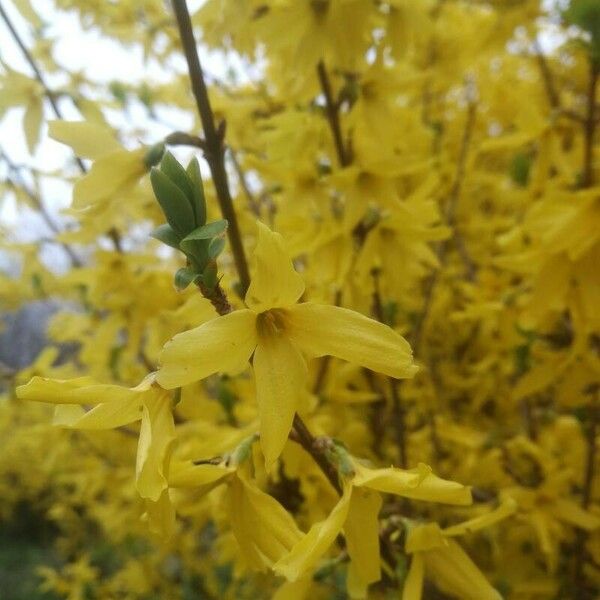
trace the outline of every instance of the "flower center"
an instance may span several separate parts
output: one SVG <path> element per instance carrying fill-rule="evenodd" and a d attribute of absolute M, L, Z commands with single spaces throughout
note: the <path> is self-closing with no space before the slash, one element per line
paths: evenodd
<path fill-rule="evenodd" d="M 269 338 L 278 336 L 282 334 L 286 328 L 287 315 L 285 310 L 280 308 L 274 308 L 258 314 L 256 324 L 258 335 L 262 338 Z"/>

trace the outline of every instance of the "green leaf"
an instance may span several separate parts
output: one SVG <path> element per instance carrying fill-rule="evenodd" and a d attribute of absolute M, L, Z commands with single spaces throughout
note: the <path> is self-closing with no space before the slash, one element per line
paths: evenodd
<path fill-rule="evenodd" d="M 169 246 L 179 250 L 180 238 L 171 227 L 169 224 L 162 224 L 156 228 L 151 232 L 150 236 Z"/>
<path fill-rule="evenodd" d="M 208 250 L 209 244 L 209 240 L 182 240 L 179 245 L 179 248 L 192 260 L 198 265 L 200 272 L 209 260 Z"/>
<path fill-rule="evenodd" d="M 164 153 L 165 149 L 165 145 L 161 142 L 150 147 L 145 155 L 144 160 L 145 167 L 149 169 L 157 164 L 161 159 Z"/>
<path fill-rule="evenodd" d="M 208 256 L 212 259 L 216 259 L 223 250 L 225 246 L 225 239 L 222 237 L 217 237 L 212 239 L 208 247 Z"/>
<path fill-rule="evenodd" d="M 199 227 L 206 223 L 206 204 L 200 168 L 197 158 L 194 157 L 187 166 L 187 173 L 192 184 L 194 205 L 194 209 L 196 217 L 196 223 Z"/>
<path fill-rule="evenodd" d="M 205 286 L 212 289 L 217 284 L 218 278 L 217 266 L 215 261 L 210 261 L 205 268 L 202 274 L 202 280 Z"/>
<path fill-rule="evenodd" d="M 163 156 L 160 165 L 160 170 L 178 187 L 183 191 L 190 203 L 193 209 L 194 196 L 193 191 L 193 184 L 184 168 L 169 151 L 166 151 Z"/>
<path fill-rule="evenodd" d="M 212 222 L 197 228 L 185 237 L 183 241 L 206 239 L 210 239 L 222 235 L 227 230 L 228 224 L 227 220 L 222 220 Z"/>
<path fill-rule="evenodd" d="M 201 276 L 192 269 L 188 267 L 184 267 L 179 269 L 176 273 L 174 277 L 174 283 L 177 289 L 181 291 L 185 289 L 192 283 L 199 279 Z"/>
<path fill-rule="evenodd" d="M 167 176 L 158 169 L 154 167 L 151 172 L 150 179 L 156 197 L 163 211 L 168 222 L 176 233 L 181 237 L 185 237 L 194 228 L 194 216 L 192 208 L 184 193 Z"/>

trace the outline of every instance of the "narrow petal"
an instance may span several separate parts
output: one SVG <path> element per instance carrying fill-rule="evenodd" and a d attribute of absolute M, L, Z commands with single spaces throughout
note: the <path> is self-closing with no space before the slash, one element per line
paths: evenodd
<path fill-rule="evenodd" d="M 440 478 L 433 474 L 430 468 L 422 463 L 417 469 L 406 470 L 393 468 L 369 469 L 359 464 L 354 464 L 356 473 L 353 482 L 357 486 L 363 486 L 379 491 L 419 500 L 461 505 L 468 505 L 472 503 L 471 489 L 457 482 Z"/>
<path fill-rule="evenodd" d="M 402 595 L 402 600 L 422 600 L 422 594 L 424 575 L 424 563 L 421 554 L 417 553 L 412 557 L 409 571 L 404 583 Z"/>
<path fill-rule="evenodd" d="M 303 303 L 289 308 L 289 335 L 299 348 L 312 357 L 331 355 L 392 377 L 399 378 L 413 377 L 418 368 L 413 364 L 411 346 L 403 337 L 391 328 L 354 311 L 339 307 L 307 303 Z"/>
<path fill-rule="evenodd" d="M 256 390 L 260 421 L 260 442 L 268 471 L 281 453 L 288 437 L 291 428 L 294 415 L 298 408 L 305 392 L 307 377 L 307 368 L 302 355 L 284 335 L 275 335 L 260 340 L 255 352 L 253 364 L 256 382 Z"/>
<path fill-rule="evenodd" d="M 446 547 L 437 548 L 428 552 L 424 553 L 426 572 L 440 590 L 452 596 L 467 600 L 502 600 L 502 596 L 492 587 L 476 565 L 458 544 L 450 539 Z"/>
<path fill-rule="evenodd" d="M 285 249 L 282 236 L 278 233 L 272 231 L 259 221 L 258 226 L 258 241 L 253 255 L 254 269 L 252 280 L 247 292 L 245 300 L 247 306 L 256 312 L 261 312 L 273 308 L 290 306 L 297 302 L 304 291 L 305 287 L 303 279 L 294 269 L 292 262 Z"/>
<path fill-rule="evenodd" d="M 162 387 L 170 389 L 200 380 L 216 372 L 235 372 L 243 369 L 256 345 L 257 338 L 255 322 L 256 315 L 249 310 L 243 309 L 211 320 L 198 327 L 177 335 L 165 345 L 160 357 L 161 367 L 157 375 L 157 381 Z"/>
<path fill-rule="evenodd" d="M 167 540 L 174 534 L 176 522 L 175 517 L 175 511 L 170 499 L 169 490 L 165 488 L 156 502 L 149 500 L 145 501 L 146 510 L 145 517 L 148 523 L 150 532 L 159 537 L 162 541 Z"/>
<path fill-rule="evenodd" d="M 444 529 L 444 535 L 449 536 L 453 536 L 462 535 L 473 532 L 492 525 L 510 516 L 516 512 L 517 508 L 517 504 L 515 500 L 509 497 L 504 500 L 497 508 L 492 511 L 459 524 Z"/>
<path fill-rule="evenodd" d="M 255 568 L 259 570 L 272 567 L 275 562 L 287 555 L 292 548 L 302 538 L 302 533 L 298 528 L 293 518 L 276 499 L 261 490 L 241 470 L 230 480 L 228 499 L 231 503 L 230 510 L 232 530 L 246 560 Z"/>
<path fill-rule="evenodd" d="M 117 428 L 141 419 L 143 407 L 143 396 L 139 393 L 137 398 L 123 402 L 104 402 L 85 412 L 83 407 L 70 404 L 56 406 L 53 424 L 59 426 L 70 428 L 96 430 L 100 430 Z"/>
<path fill-rule="evenodd" d="M 163 491 L 167 489 L 167 468 L 170 450 L 175 436 L 170 394 L 164 392 L 149 398 L 146 396 L 144 403 L 141 429 L 138 444 L 136 467 L 136 481 L 137 489 L 141 496 L 154 502 L 158 501 Z"/>
<path fill-rule="evenodd" d="M 360 587 L 364 588 L 380 579 L 379 524 L 379 513 L 382 503 L 381 495 L 370 490 L 354 487 L 352 493 L 348 515 L 344 527 L 344 533 L 351 562 L 351 567 L 356 579 L 361 583 Z"/>
<path fill-rule="evenodd" d="M 25 400 L 31 400 L 56 404 L 84 404 L 88 405 L 106 402 L 125 402 L 139 400 L 142 391 L 109 384 L 100 384 L 90 377 L 83 377 L 67 380 L 58 380 L 35 376 L 25 385 L 18 387 L 16 391 L 19 398 Z"/>
<path fill-rule="evenodd" d="M 314 524 L 309 531 L 292 549 L 289 554 L 275 564 L 273 569 L 276 573 L 285 577 L 290 581 L 296 581 L 312 569 L 333 543 L 340 532 L 347 518 L 352 491 L 350 485 L 345 490 L 343 495 L 328 517 L 323 521 Z"/>

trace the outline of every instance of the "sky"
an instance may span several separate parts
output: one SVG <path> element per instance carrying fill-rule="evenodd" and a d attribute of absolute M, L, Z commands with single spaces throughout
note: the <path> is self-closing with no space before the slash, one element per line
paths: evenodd
<path fill-rule="evenodd" d="M 72 71 L 79 70 L 97 82 L 121 81 L 133 84 L 145 81 L 158 83 L 169 81 L 173 72 L 186 73 L 186 66 L 183 56 L 177 56 L 166 70 L 154 61 L 145 61 L 140 47 L 125 48 L 118 43 L 101 35 L 97 30 L 83 30 L 76 14 L 55 10 L 51 0 L 36 0 L 32 3 L 40 16 L 47 24 L 47 34 L 56 40 L 53 53 L 57 63 Z M 23 109 L 10 109 L 0 120 L 0 145 L 14 163 L 35 166 L 49 172 L 62 166 L 74 156 L 69 148 L 48 138 L 46 125 L 42 131 L 39 144 L 33 157 L 27 150 L 22 127 Z M 125 127 L 129 129 L 136 126 L 149 131 L 150 142 L 158 141 L 173 130 L 191 131 L 193 123 L 192 114 L 160 106 L 156 111 L 160 120 L 170 126 L 162 125 L 148 118 L 147 112 L 141 104 L 131 103 L 126 114 L 121 110 L 109 110 L 106 115 L 111 124 L 118 128 Z M 19 208 L 11 195 L 5 195 L 0 201 L 0 223 L 15 240 L 30 241 L 49 234 L 47 227 L 33 211 Z M 42 180 L 42 196 L 55 223 L 64 220 L 60 211 L 71 204 L 71 187 L 59 179 L 49 177 Z M 32 72 L 4 23 L 0 20 L 0 58 L 12 67 L 28 75 Z M 220 76 L 232 68 L 241 74 L 241 65 L 232 55 L 225 57 L 220 53 L 209 53 L 200 49 L 201 59 L 207 72 Z M 29 25 L 16 10 L 10 0 L 0 0 L 27 47 L 31 47 L 33 41 Z M 45 262 L 60 271 L 68 266 L 63 252 L 58 247 L 47 244 L 42 252 Z M 66 119 L 80 120 L 81 116 L 67 99 L 59 103 Z M 5 254 L 0 256 L 0 269 L 16 272 L 17 264 Z M 61 76 L 47 75 L 46 79 L 50 89 L 60 88 Z M 44 113 L 47 119 L 55 118 L 47 105 Z M 190 11 L 198 6 L 200 2 L 190 2 Z M 0 177 L 4 177 L 6 170 L 0 165 Z"/>
<path fill-rule="evenodd" d="M 125 48 L 114 41 L 103 36 L 96 30 L 83 30 L 76 14 L 55 10 L 52 0 L 34 0 L 35 9 L 48 26 L 47 34 L 55 40 L 54 55 L 57 62 L 72 71 L 80 70 L 98 82 L 123 81 L 129 83 L 169 81 L 173 72 L 186 73 L 186 65 L 182 55 L 174 58 L 167 70 L 153 61 L 145 62 L 141 48 L 131 47 Z M 73 157 L 70 149 L 48 138 L 46 125 L 43 129 L 40 142 L 34 156 L 30 156 L 24 140 L 22 124 L 23 109 L 12 109 L 0 119 L 0 145 L 15 164 L 33 165 L 46 171 L 58 169 Z M 193 124 L 192 116 L 185 112 L 159 106 L 157 113 L 161 121 L 169 123 L 167 127 L 149 119 L 145 108 L 138 104 L 132 104 L 125 115 L 122 110 L 110 110 L 106 115 L 111 123 L 119 129 L 137 125 L 149 132 L 150 139 L 142 140 L 146 142 L 158 141 L 174 129 L 190 131 Z M 0 222 L 14 239 L 21 241 L 31 241 L 47 235 L 49 230 L 32 210 L 18 208 L 13 197 L 6 195 L 0 198 Z M 58 222 L 64 221 L 60 211 L 70 205 L 72 189 L 64 181 L 49 177 L 42 180 L 42 196 L 53 219 Z M 235 56 L 208 52 L 200 48 L 201 60 L 206 71 L 221 77 L 231 69 L 243 78 L 246 70 Z M 30 76 L 31 70 L 4 24 L 0 21 L 0 56 L 3 61 Z M 10 0 L 0 0 L 27 46 L 32 47 L 31 28 L 15 9 Z M 60 271 L 68 267 L 64 253 L 55 245 L 46 244 L 42 253 L 45 263 Z M 7 254 L 0 254 L 0 269 L 16 272 L 18 265 Z M 62 101 L 61 107 L 67 119 L 81 119 L 78 111 L 67 101 Z M 549 26 L 541 41 L 547 50 L 557 43 Z M 50 89 L 59 87 L 62 81 L 59 76 L 46 76 Z M 190 0 L 190 11 L 194 10 L 203 0 Z M 545 0 L 548 6 L 555 5 L 563 0 Z M 54 118 L 47 105 L 45 118 Z M 5 170 L 0 165 L 0 177 L 4 176 Z"/>

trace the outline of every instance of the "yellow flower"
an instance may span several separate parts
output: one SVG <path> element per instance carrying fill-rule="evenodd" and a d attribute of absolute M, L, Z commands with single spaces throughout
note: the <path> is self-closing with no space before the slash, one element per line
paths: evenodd
<path fill-rule="evenodd" d="M 196 488 L 200 494 L 208 493 L 218 486 L 225 485 L 223 500 L 228 522 L 241 551 L 244 560 L 250 568 L 261 571 L 272 567 L 275 563 L 286 555 L 302 536 L 293 518 L 277 500 L 260 489 L 250 476 L 253 461 L 247 459 L 256 437 L 252 436 L 246 440 L 242 441 L 234 451 L 217 464 L 193 464 L 185 461 L 175 462 L 169 476 L 169 484 L 175 488 Z"/>
<path fill-rule="evenodd" d="M 123 194 L 130 191 L 147 172 L 149 168 L 146 158 L 149 150 L 146 146 L 131 151 L 124 148 L 116 141 L 110 129 L 95 123 L 83 122 L 53 121 L 50 125 L 50 135 L 55 139 L 72 147 L 77 156 L 95 159 L 91 170 L 74 184 L 72 209 L 79 211 L 89 210 L 102 204 L 116 194 Z"/>
<path fill-rule="evenodd" d="M 415 373 L 410 346 L 403 337 L 389 327 L 345 308 L 309 303 L 297 303 L 305 288 L 302 278 L 295 270 L 284 248 L 282 237 L 259 222 L 258 243 L 254 254 L 255 270 L 253 279 L 245 298 L 247 308 L 214 319 L 196 328 L 175 336 L 165 347 L 160 358 L 162 366 L 157 375 L 158 384 L 168 389 L 182 386 L 207 377 L 216 372 L 240 372 L 252 355 L 260 420 L 261 445 L 268 469 L 280 455 L 289 433 L 294 415 L 305 392 L 307 369 L 303 353 L 311 357 L 332 355 L 395 378 L 411 377 Z"/>
<path fill-rule="evenodd" d="M 415 469 L 407 470 L 393 468 L 371 469 L 353 461 L 352 466 L 353 475 L 346 480 L 342 497 L 326 519 L 313 525 L 307 534 L 293 547 L 291 551 L 274 566 L 274 571 L 291 581 L 295 581 L 307 574 L 332 544 L 343 529 L 351 562 L 349 581 L 355 590 L 365 589 L 369 584 L 379 580 L 380 574 L 378 513 L 381 506 L 380 491 L 418 500 L 468 506 L 472 501 L 470 489 L 462 484 L 437 477 L 427 465 L 421 464 Z"/>
<path fill-rule="evenodd" d="M 454 526 L 442 530 L 437 523 L 418 524 L 409 529 L 405 548 L 407 553 L 412 554 L 411 566 L 404 585 L 402 600 L 421 600 L 425 573 L 432 579 L 440 590 L 454 597 L 459 597 L 468 600 L 501 600 L 501 596 L 488 582 L 481 572 L 453 537 L 476 531 L 494 524 L 516 512 L 517 504 L 512 498 L 507 498 L 497 509 Z"/>
<path fill-rule="evenodd" d="M 136 464 L 136 486 L 140 496 L 153 502 L 159 502 L 162 494 L 168 487 L 166 475 L 170 452 L 175 435 L 170 393 L 154 384 L 154 375 L 149 375 L 134 389 L 108 384 L 99 384 L 88 376 L 69 380 L 61 380 L 33 377 L 29 383 L 17 388 L 17 396 L 21 399 L 57 404 L 54 420 L 55 425 L 70 428 L 96 430 L 117 428 L 141 419 Z M 87 412 L 82 405 L 95 405 Z"/>

